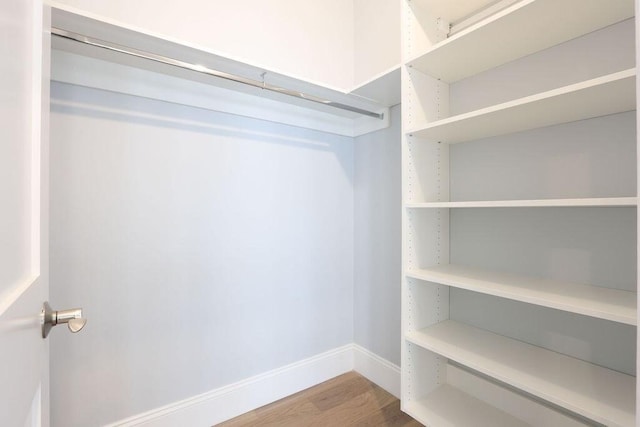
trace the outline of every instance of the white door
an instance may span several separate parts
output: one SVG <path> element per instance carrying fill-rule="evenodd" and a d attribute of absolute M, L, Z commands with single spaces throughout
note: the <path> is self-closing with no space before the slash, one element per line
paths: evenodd
<path fill-rule="evenodd" d="M 48 66 L 49 50 L 48 38 L 43 32 L 43 13 L 42 0 L 0 0 L 0 427 L 49 426 L 48 383 L 48 344 L 41 336 L 39 316 L 42 304 L 48 297 L 48 235 L 47 222 L 48 164 L 47 160 L 48 76 Z"/>

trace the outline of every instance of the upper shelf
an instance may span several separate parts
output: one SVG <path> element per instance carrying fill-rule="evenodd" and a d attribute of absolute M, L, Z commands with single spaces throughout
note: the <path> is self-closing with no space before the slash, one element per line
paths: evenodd
<path fill-rule="evenodd" d="M 432 46 L 429 50 L 407 61 L 408 65 L 445 82 L 454 82 L 535 52 L 539 51 L 634 16 L 634 0 L 618 0 L 606 2 L 599 0 L 523 0 L 465 29 L 445 40 Z M 504 35 L 517 35 L 510 38 Z"/>
<path fill-rule="evenodd" d="M 53 4 L 51 10 L 51 26 L 56 28 L 103 41 L 102 45 L 122 46 L 134 54 L 122 53 L 126 50 L 107 49 L 59 37 L 53 37 L 52 46 L 56 51 L 52 61 L 52 80 L 117 92 L 266 120 L 349 136 L 354 136 L 388 127 L 388 107 L 373 99 L 380 91 L 369 90 L 365 96 L 317 84 L 223 56 L 207 48 L 156 34 L 86 13 L 67 6 Z M 333 108 L 337 104 L 382 115 L 382 119 L 365 115 L 346 109 Z M 237 76 L 237 82 L 211 75 L 206 70 Z M 256 87 L 241 82 L 257 82 Z M 163 58 L 171 61 L 152 60 L 148 58 Z M 190 64 L 189 70 L 177 64 Z M 330 102 L 313 102 L 319 98 Z M 263 90 L 271 87 L 278 90 Z M 145 53 L 138 56 L 135 52 Z"/>
<path fill-rule="evenodd" d="M 635 426 L 635 377 L 604 368 L 590 363 L 454 321 L 448 320 L 425 329 L 408 333 L 406 338 L 413 343 L 526 392 L 607 426 L 630 427 Z"/>
<path fill-rule="evenodd" d="M 635 110 L 635 68 L 633 68 L 582 82 L 455 116 L 432 122 L 423 127 L 406 132 L 418 137 L 450 144 L 506 134 L 542 127 L 628 111 Z"/>

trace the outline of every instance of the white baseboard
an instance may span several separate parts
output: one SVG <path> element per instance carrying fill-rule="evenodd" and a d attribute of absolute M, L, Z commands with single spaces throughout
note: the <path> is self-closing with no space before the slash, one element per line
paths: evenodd
<path fill-rule="evenodd" d="M 138 426 L 157 427 L 198 426 L 209 427 L 260 407 L 345 373 L 354 370 L 391 393 L 397 397 L 400 389 L 400 371 L 398 367 L 357 345 L 350 344 L 321 354 L 250 378 L 224 387 L 121 420 L 105 427 L 129 427 Z"/>
<path fill-rule="evenodd" d="M 364 348 L 356 344 L 353 345 L 354 361 L 354 370 L 363 376 L 384 389 L 396 397 L 400 398 L 401 387 L 400 382 L 401 376 L 400 367 L 386 360 Z"/>

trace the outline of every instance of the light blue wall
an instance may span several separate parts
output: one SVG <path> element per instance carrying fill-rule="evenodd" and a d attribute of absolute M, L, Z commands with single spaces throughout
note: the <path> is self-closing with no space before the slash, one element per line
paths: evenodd
<path fill-rule="evenodd" d="M 51 152 L 51 302 L 54 307 L 83 307 L 89 323 L 78 336 L 55 330 L 51 340 L 52 426 L 97 426 L 199 394 L 352 342 L 354 335 L 354 139 L 70 85 L 52 83 Z M 378 302 L 399 311 L 398 292 L 388 290 L 395 298 Z M 398 357 L 385 346 L 380 354 L 397 362 Z M 390 211 L 398 211 L 400 205 L 394 201 Z M 399 180 L 384 185 L 399 187 Z M 395 317 L 388 325 L 395 332 Z"/>
<path fill-rule="evenodd" d="M 400 291 L 401 269 L 401 198 L 400 105 L 391 109 L 391 126 L 387 129 L 357 137 L 355 141 L 355 219 L 354 330 L 355 342 L 392 363 L 400 366 Z"/>

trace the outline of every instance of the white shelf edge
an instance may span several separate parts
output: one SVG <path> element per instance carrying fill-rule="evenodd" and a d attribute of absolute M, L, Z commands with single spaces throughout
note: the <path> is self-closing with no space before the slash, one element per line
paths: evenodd
<path fill-rule="evenodd" d="M 448 427 L 459 426 L 490 427 L 505 426 L 514 427 L 526 427 L 530 425 L 476 398 L 465 393 L 459 389 L 448 384 L 442 384 L 423 399 L 411 401 L 405 404 L 403 410 L 418 421 L 428 426 Z"/>
<path fill-rule="evenodd" d="M 387 107 L 390 107 L 401 103 L 400 77 L 401 65 L 397 64 L 381 72 L 369 79 L 357 85 L 348 92 L 380 104 Z"/>
<path fill-rule="evenodd" d="M 462 114 L 435 121 L 423 126 L 406 131 L 406 134 L 424 138 L 429 138 L 447 143 L 455 143 L 512 133 L 537 128 L 632 110 L 635 108 L 635 83 L 636 67 L 536 94 Z M 602 105 L 602 97 L 590 95 L 614 85 L 625 85 L 619 91 L 623 99 L 616 101 L 612 107 Z M 583 110 L 562 108 L 564 116 L 560 116 L 550 108 L 574 96 L 584 96 L 593 98 L 589 103 L 580 98 L 579 103 Z M 447 137 L 446 132 L 454 128 L 466 130 L 467 135 Z M 518 120 L 508 120 L 507 115 L 518 114 Z M 537 107 L 536 114 L 541 117 L 532 118 L 532 110 Z M 492 123 L 486 122 L 493 119 Z"/>
<path fill-rule="evenodd" d="M 401 68 L 401 64 L 397 64 L 390 67 L 359 83 L 356 83 L 352 89 L 347 92 L 349 93 L 353 93 L 366 86 L 377 81 L 382 78 L 400 70 Z"/>
<path fill-rule="evenodd" d="M 83 45 L 72 41 L 54 38 L 52 47 L 63 52 L 92 60 L 139 70 L 129 73 L 137 76 L 147 72 L 166 77 L 150 77 L 150 81 L 166 80 L 171 87 L 182 85 L 185 92 L 165 96 L 161 89 L 153 88 L 143 80 L 135 85 L 123 78 L 118 83 L 114 77 L 82 76 L 72 67 L 59 67 L 55 74 L 59 81 L 187 105 L 305 128 L 352 137 L 389 127 L 388 108 L 370 99 L 335 88 L 266 69 L 230 56 L 226 56 L 205 47 L 175 39 L 134 27 L 50 1 L 52 9 L 52 25 L 100 39 L 192 63 L 205 64 L 214 69 L 260 81 L 264 72 L 266 81 L 271 84 L 370 111 L 384 114 L 383 120 L 297 98 L 175 68 Z M 224 93 L 223 99 L 199 100 L 195 103 L 189 103 L 203 91 Z M 177 79 L 191 82 L 192 87 L 207 85 L 213 89 L 185 90 L 190 84 L 174 83 Z M 103 79 L 108 80 L 115 85 L 106 89 Z"/>
<path fill-rule="evenodd" d="M 522 0 L 495 13 L 442 41 L 424 50 L 413 55 L 405 61 L 407 65 L 448 83 L 454 82 L 561 43 L 627 19 L 633 17 L 633 2 L 620 3 L 604 11 L 598 1 L 572 0 L 559 9 L 556 0 Z M 519 43 L 513 41 L 506 45 L 501 43 L 508 28 L 518 32 Z M 469 54 L 482 56 L 469 59 Z M 580 7 L 581 14 L 574 13 Z M 467 58 L 464 61 L 455 58 Z"/>
<path fill-rule="evenodd" d="M 624 374 L 558 353 L 495 334 L 491 332 L 453 321 L 448 320 L 427 328 L 407 333 L 405 337 L 409 342 L 461 364 L 490 377 L 599 423 L 611 426 L 630 427 L 635 425 L 635 377 Z"/>
<path fill-rule="evenodd" d="M 426 269 L 418 269 L 406 271 L 406 276 L 412 278 L 527 303 L 635 326 L 637 322 L 637 296 L 636 292 L 571 283 L 525 277 L 511 274 L 499 273 L 473 268 L 454 265 L 444 265 Z"/>
<path fill-rule="evenodd" d="M 638 197 L 613 197 L 611 198 L 590 198 L 568 199 L 548 199 L 524 200 L 475 201 L 439 202 L 410 202 L 405 204 L 406 208 L 416 209 L 425 208 L 481 208 L 504 207 L 633 207 L 638 205 Z"/>

